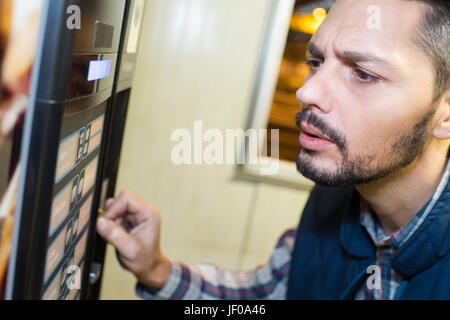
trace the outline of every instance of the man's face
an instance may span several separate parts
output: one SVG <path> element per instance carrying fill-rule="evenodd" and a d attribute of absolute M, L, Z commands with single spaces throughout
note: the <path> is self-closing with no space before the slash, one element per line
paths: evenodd
<path fill-rule="evenodd" d="M 431 136 L 430 126 L 433 119 L 434 72 L 431 60 L 414 43 L 412 39 L 423 13 L 423 6 L 420 2 L 399 0 L 341 0 L 336 3 L 324 22 L 311 39 L 307 55 L 310 71 L 302 87 L 296 94 L 302 105 L 302 110 L 297 116 L 297 123 L 301 128 L 300 143 L 301 147 L 297 162 L 298 170 L 307 177 L 322 185 L 335 186 L 345 186 L 371 182 L 408 165 L 418 156 Z M 366 23 L 374 12 L 369 9 L 375 3 L 380 18 L 378 30 L 376 20 Z"/>

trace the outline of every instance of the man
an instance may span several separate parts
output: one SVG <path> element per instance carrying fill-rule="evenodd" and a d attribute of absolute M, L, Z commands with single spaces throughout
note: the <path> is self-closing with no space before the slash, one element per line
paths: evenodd
<path fill-rule="evenodd" d="M 159 247 L 160 215 L 158 210 L 127 191 L 123 192 L 115 199 L 108 200 L 106 218 L 98 220 L 97 231 L 116 248 L 122 265 L 135 274 L 139 282 L 137 291 L 143 298 L 168 299 L 201 299 L 205 298 L 250 299 L 450 299 L 450 190 L 449 177 L 450 115 L 449 2 L 444 0 L 338 0 L 308 45 L 307 60 L 310 70 L 302 88 L 296 94 L 303 107 L 296 119 L 301 131 L 297 167 L 300 172 L 317 183 L 303 212 L 298 228 L 286 232 L 280 240 L 269 262 L 252 272 L 229 272 L 210 265 L 185 265 L 164 256 Z M 367 9 L 375 4 L 379 14 L 379 26 L 367 23 Z"/>

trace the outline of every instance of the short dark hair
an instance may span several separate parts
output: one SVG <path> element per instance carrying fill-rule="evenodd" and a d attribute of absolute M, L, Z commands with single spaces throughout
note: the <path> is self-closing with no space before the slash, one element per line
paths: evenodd
<path fill-rule="evenodd" d="M 433 103 L 438 102 L 445 92 L 450 86 L 450 0 L 407 0 L 421 2 L 426 4 L 426 9 L 422 20 L 418 28 L 418 33 L 413 36 L 414 40 L 419 46 L 432 60 L 435 71 L 435 77 L 434 96 Z"/>

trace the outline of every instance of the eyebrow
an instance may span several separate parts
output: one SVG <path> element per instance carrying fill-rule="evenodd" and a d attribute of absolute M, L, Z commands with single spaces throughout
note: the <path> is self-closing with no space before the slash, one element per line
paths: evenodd
<path fill-rule="evenodd" d="M 391 68 L 389 69 L 394 69 L 392 65 L 387 61 L 371 53 L 367 52 L 345 51 L 341 52 L 336 52 L 336 56 L 340 59 L 349 62 L 354 63 L 369 62 L 374 63 L 381 66 Z M 324 58 L 324 55 L 317 45 L 310 41 L 307 46 L 307 51 L 313 55 L 320 58 Z"/>
<path fill-rule="evenodd" d="M 307 45 L 307 52 L 311 53 L 314 56 L 318 57 L 323 58 L 324 56 L 322 52 L 314 43 L 310 41 Z"/>

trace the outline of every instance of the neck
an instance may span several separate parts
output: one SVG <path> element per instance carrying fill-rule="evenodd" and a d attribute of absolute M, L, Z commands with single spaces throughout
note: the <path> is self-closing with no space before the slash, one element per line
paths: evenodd
<path fill-rule="evenodd" d="M 431 197 L 438 185 L 444 172 L 447 162 L 447 155 L 443 152 L 432 152 L 432 146 L 419 155 L 410 165 L 395 172 L 386 177 L 369 184 L 357 185 L 356 188 L 360 194 L 370 205 L 377 215 L 383 229 L 388 236 L 410 221 Z"/>

